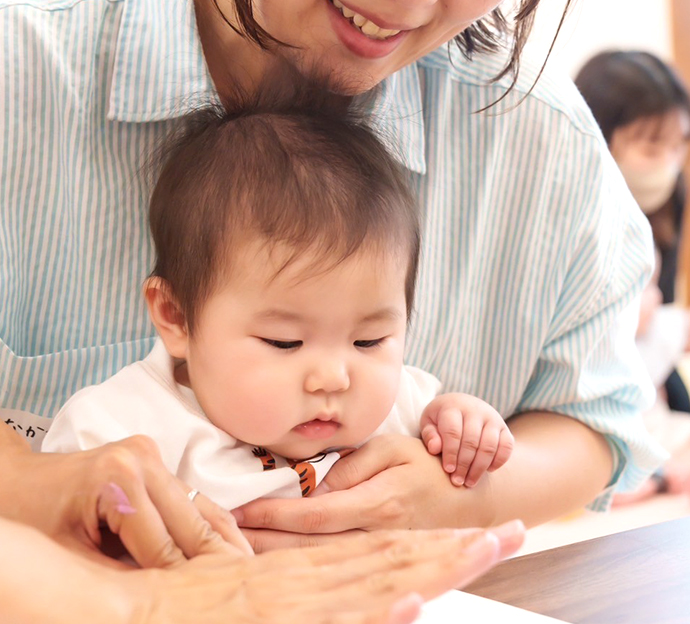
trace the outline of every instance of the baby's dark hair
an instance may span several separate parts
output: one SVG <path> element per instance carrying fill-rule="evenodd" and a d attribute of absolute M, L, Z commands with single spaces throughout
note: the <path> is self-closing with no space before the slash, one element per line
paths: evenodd
<path fill-rule="evenodd" d="M 185 130 L 164 147 L 162 169 L 151 198 L 149 217 L 157 260 L 152 274 L 167 281 L 192 333 L 199 310 L 223 276 L 231 274 L 233 251 L 244 243 L 258 239 L 270 248 L 283 243 L 291 254 L 281 270 L 307 250 L 315 254 L 314 271 L 326 272 L 363 248 L 385 253 L 397 253 L 407 262 L 406 293 L 408 318 L 414 297 L 420 242 L 420 224 L 416 202 L 407 182 L 407 175 L 347 99 L 332 93 L 319 81 L 303 79 L 296 71 L 283 71 L 280 77 L 274 75 L 251 96 L 238 94 L 235 102 L 210 107 L 191 116 Z"/>

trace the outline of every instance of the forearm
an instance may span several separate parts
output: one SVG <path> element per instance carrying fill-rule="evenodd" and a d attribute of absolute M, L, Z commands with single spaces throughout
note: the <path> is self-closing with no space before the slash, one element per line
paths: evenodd
<path fill-rule="evenodd" d="M 500 469 L 483 477 L 475 488 L 460 490 L 459 497 L 464 526 L 489 526 L 499 524 L 509 519 L 520 518 L 528 526 L 533 526 L 582 507 L 592 501 L 605 487 L 611 478 L 613 463 L 610 449 L 603 436 L 572 418 L 551 413 L 530 412 L 511 418 L 508 423 L 515 438 L 515 448 L 509 461 Z"/>
<path fill-rule="evenodd" d="M 48 624 L 70 624 L 74 622 L 97 622 L 105 624 L 118 624 L 130 622 L 133 602 L 138 591 L 137 584 L 127 581 L 127 588 L 120 580 L 124 581 L 127 573 L 114 571 L 94 563 L 63 548 L 39 532 L 26 526 L 0 518 L 0 551 L 3 555 L 0 564 L 0 620 L 9 624 L 32 624 L 39 621 Z"/>

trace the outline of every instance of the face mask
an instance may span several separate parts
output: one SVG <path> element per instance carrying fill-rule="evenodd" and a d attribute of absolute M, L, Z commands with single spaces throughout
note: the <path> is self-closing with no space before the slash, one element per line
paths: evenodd
<path fill-rule="evenodd" d="M 645 214 L 651 214 L 660 208 L 671 196 L 675 188 L 681 169 L 677 164 L 656 165 L 652 168 L 640 168 L 631 166 L 624 163 L 619 163 L 619 167 L 633 196 Z"/>

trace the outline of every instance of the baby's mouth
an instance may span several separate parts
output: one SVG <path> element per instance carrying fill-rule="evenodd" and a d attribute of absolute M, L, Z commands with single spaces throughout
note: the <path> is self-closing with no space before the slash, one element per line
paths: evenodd
<path fill-rule="evenodd" d="M 302 423 L 293 428 L 293 431 L 306 438 L 311 439 L 326 439 L 332 436 L 340 429 L 341 425 L 335 420 L 324 420 L 318 418 Z"/>
<path fill-rule="evenodd" d="M 330 0 L 331 2 L 350 23 L 355 28 L 369 38 L 380 41 L 388 39 L 398 35 L 401 31 L 382 28 L 373 22 L 361 15 L 344 6 L 340 0 Z"/>

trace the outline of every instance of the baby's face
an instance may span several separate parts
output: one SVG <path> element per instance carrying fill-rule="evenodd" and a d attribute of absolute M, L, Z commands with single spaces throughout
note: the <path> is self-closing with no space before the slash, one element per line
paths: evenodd
<path fill-rule="evenodd" d="M 379 254 L 362 251 L 321 275 L 310 266 L 314 258 L 307 254 L 275 275 L 285 256 L 255 245 L 233 260 L 233 276 L 208 299 L 199 313 L 196 329 L 187 346 L 187 368 L 192 389 L 209 419 L 232 436 L 292 459 L 308 458 L 327 448 L 358 445 L 376 429 L 392 409 L 400 381 L 406 325 L 405 279 L 407 266 L 396 256 L 385 259 Z"/>

